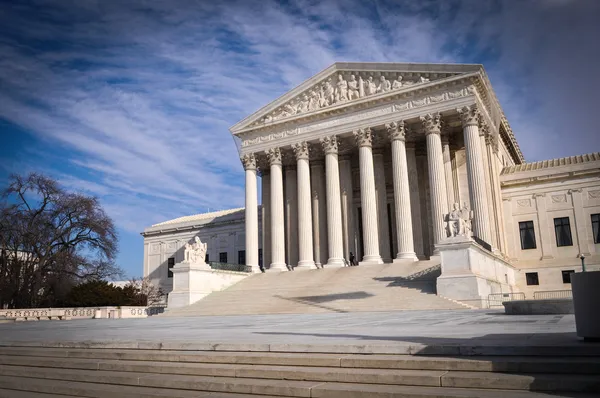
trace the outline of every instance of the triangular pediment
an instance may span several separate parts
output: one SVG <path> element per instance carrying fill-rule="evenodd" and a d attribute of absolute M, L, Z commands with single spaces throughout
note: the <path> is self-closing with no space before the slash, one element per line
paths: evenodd
<path fill-rule="evenodd" d="M 384 96 L 393 92 L 432 83 L 441 80 L 449 79 L 458 75 L 465 75 L 480 71 L 483 66 L 475 64 L 428 64 L 406 63 L 336 63 L 307 80 L 295 88 L 236 124 L 230 129 L 233 134 L 247 130 L 295 119 L 360 101 L 378 96 Z"/>

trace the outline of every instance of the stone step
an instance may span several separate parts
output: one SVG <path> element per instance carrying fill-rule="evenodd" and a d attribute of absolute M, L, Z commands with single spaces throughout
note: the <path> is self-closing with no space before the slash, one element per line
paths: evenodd
<path fill-rule="evenodd" d="M 139 386 L 129 386 L 80 382 L 44 379 L 26 377 L 0 376 L 0 398 L 63 398 L 75 396 L 85 398 L 112 398 L 116 397 L 139 398 L 155 398 L 159 397 L 172 398 L 202 398 L 206 397 L 221 398 L 262 398 L 287 397 L 282 395 L 239 394 L 235 393 L 164 388 L 154 388 Z M 367 384 L 321 383 L 313 387 L 302 396 L 318 398 L 558 398 L 562 397 L 577 398 L 594 398 L 598 395 L 578 393 L 569 393 L 563 394 L 556 392 L 549 393 L 508 390 L 489 390 L 435 387 L 393 386 Z"/>
<path fill-rule="evenodd" d="M 122 397 L 133 398 L 156 398 L 160 397 L 173 398 L 274 398 L 269 395 L 247 394 L 226 393 L 191 390 L 171 389 L 155 388 L 151 387 L 129 386 L 96 383 L 76 382 L 71 381 L 67 383 L 61 380 L 39 379 L 26 377 L 0 376 L 0 398 L 64 398 L 73 396 L 87 398 L 118 398 Z M 50 391 L 55 395 L 49 395 L 45 393 Z"/>
<path fill-rule="evenodd" d="M 91 370 L 59 369 L 0 365 L 0 376 L 15 376 L 22 377 L 26 376 L 32 378 L 93 383 L 116 384 L 128 386 L 136 386 L 217 392 L 269 395 L 292 397 L 310 397 L 310 389 L 324 383 L 311 381 L 298 381 L 263 379 L 251 379 L 228 377 L 195 376 L 168 374 L 156 374 Z"/>
<path fill-rule="evenodd" d="M 171 376 L 213 377 L 226 384 L 238 379 L 234 384 L 243 384 L 249 382 L 294 380 L 300 382 L 305 381 L 400 385 L 490 389 L 556 391 L 600 392 L 600 377 L 596 374 L 561 374 L 559 378 L 554 374 L 532 373 L 515 374 L 505 373 L 436 370 L 421 370 L 325 367 L 215 364 L 137 361 L 103 361 L 57 358 L 13 357 L 12 364 L 0 364 L 0 374 L 80 381 L 94 381 L 101 377 L 105 383 L 139 385 L 144 380 L 149 381 L 147 376 L 152 375 L 153 381 L 156 377 Z M 172 387 L 168 385 L 156 385 L 160 387 Z M 35 364 L 36 368 L 31 368 L 30 364 Z"/>
<path fill-rule="evenodd" d="M 92 353 L 108 352 L 113 349 L 123 353 L 131 351 L 129 359 L 137 359 L 146 356 L 164 352 L 181 351 L 189 353 L 219 352 L 240 353 L 270 353 L 274 355 L 287 354 L 334 354 L 339 355 L 362 354 L 428 356 L 455 356 L 474 359 L 487 356 L 500 357 L 558 357 L 562 358 L 575 357 L 600 357 L 600 345 L 596 344 L 576 343 L 569 345 L 507 345 L 502 341 L 496 344 L 492 342 L 486 345 L 460 345 L 440 342 L 431 344 L 409 343 L 404 342 L 381 344 L 362 343 L 358 344 L 299 344 L 273 343 L 269 344 L 255 343 L 205 342 L 169 341 L 156 342 L 152 341 L 124 341 L 58 341 L 36 342 L 0 342 L 0 353 L 31 349 L 32 355 L 44 356 L 53 350 L 65 350 L 76 356 L 78 351 L 89 351 L 85 354 L 87 358 Z"/>
<path fill-rule="evenodd" d="M 70 367 L 92 369 L 101 369 L 100 363 L 116 362 L 138 364 L 166 362 L 167 363 L 187 363 L 225 365 L 258 365 L 380 369 L 430 370 L 511 373 L 543 373 L 600 374 L 600 358 L 588 357 L 479 357 L 475 359 L 468 357 L 445 357 L 394 355 L 318 354 L 278 353 L 211 352 L 144 350 L 74 350 L 52 349 L 0 348 L 0 364 L 13 365 L 25 365 L 34 363 L 38 366 L 53 367 Z"/>

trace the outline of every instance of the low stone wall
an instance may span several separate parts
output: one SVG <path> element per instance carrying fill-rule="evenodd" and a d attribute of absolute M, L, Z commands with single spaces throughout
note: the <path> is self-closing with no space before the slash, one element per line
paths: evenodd
<path fill-rule="evenodd" d="M 164 312 L 164 307 L 121 306 L 123 307 L 113 306 L 115 307 L 88 307 L 66 308 L 44 308 L 22 309 L 0 309 L 0 319 L 13 319 L 17 321 L 54 320 L 87 319 L 107 319 L 144 318 Z"/>
<path fill-rule="evenodd" d="M 564 299 L 548 299 L 507 301 L 502 303 L 505 309 L 505 313 L 508 315 L 536 315 L 559 314 L 574 314 L 573 300 L 566 298 Z"/>

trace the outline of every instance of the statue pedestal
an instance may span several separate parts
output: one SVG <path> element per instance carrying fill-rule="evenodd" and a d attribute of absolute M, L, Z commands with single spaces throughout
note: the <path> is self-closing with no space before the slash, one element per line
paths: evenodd
<path fill-rule="evenodd" d="M 513 291 L 515 284 L 515 270 L 510 264 L 500 257 L 485 249 L 469 237 L 465 236 L 457 236 L 444 240 L 435 247 L 440 251 L 442 275 L 437 279 L 437 294 L 441 296 L 479 308 L 488 308 L 488 295 L 494 293 L 507 293 Z"/>
<path fill-rule="evenodd" d="M 200 263 L 181 262 L 175 265 L 171 270 L 173 273 L 173 289 L 168 295 L 168 308 L 175 308 L 187 306 L 199 300 L 209 294 L 206 290 L 205 285 L 202 281 L 206 279 L 212 271 L 209 265 L 204 262 Z"/>
<path fill-rule="evenodd" d="M 171 270 L 173 273 L 173 289 L 168 295 L 168 309 L 183 307 L 187 306 L 196 302 L 213 292 L 222 290 L 234 284 L 250 275 L 249 273 L 236 272 L 232 271 L 213 270 L 206 262 L 198 263 L 182 262 L 175 265 Z"/>

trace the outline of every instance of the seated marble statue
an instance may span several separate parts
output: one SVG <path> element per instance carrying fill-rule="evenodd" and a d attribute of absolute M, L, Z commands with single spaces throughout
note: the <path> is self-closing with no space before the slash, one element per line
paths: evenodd
<path fill-rule="evenodd" d="M 454 203 L 452 211 L 448 214 L 445 217 L 447 233 L 447 237 L 455 237 L 460 236 L 471 237 L 471 227 L 472 213 L 469 209 L 465 203 L 463 208 L 461 209 L 459 203 Z"/>
<path fill-rule="evenodd" d="M 186 243 L 185 247 L 184 256 L 184 261 L 191 263 L 204 263 L 207 250 L 207 244 L 201 242 L 200 238 L 197 235 L 194 239 L 194 243 L 190 244 L 191 243 Z"/>

